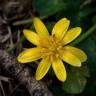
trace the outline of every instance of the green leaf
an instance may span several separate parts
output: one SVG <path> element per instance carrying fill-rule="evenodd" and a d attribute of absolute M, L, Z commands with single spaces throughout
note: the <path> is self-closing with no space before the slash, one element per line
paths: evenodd
<path fill-rule="evenodd" d="M 92 19 L 92 21 L 95 25 L 96 21 L 96 15 L 94 15 Z"/>
<path fill-rule="evenodd" d="M 89 6 L 79 12 L 80 19 L 81 18 L 85 18 L 89 15 L 95 12 L 96 12 L 96 8 L 93 7 L 93 8 Z"/>
<path fill-rule="evenodd" d="M 32 3 L 34 9 L 39 13 L 42 18 L 44 18 L 54 14 L 59 11 L 63 9 L 65 5 L 62 0 L 51 0 L 45 1 L 47 0 L 33 0 Z"/>
<path fill-rule="evenodd" d="M 84 89 L 87 81 L 86 77 L 89 77 L 89 72 L 87 67 L 85 66 L 84 66 L 80 68 L 72 67 L 71 66 L 70 70 L 68 70 L 68 74 L 66 82 L 63 84 L 63 88 L 67 93 L 76 94 L 81 93 Z"/>
<path fill-rule="evenodd" d="M 96 43 L 94 38 L 91 37 L 93 36 L 90 37 L 84 41 L 83 41 L 81 45 L 80 43 L 80 47 L 85 50 L 86 53 L 88 57 L 87 63 L 88 61 L 87 65 L 88 63 L 88 67 L 89 67 L 92 74 L 91 74 L 92 76 L 95 72 L 96 74 Z"/>
<path fill-rule="evenodd" d="M 84 41 L 79 45 L 86 53 L 88 57 L 87 64 L 90 71 L 90 79 L 89 77 L 88 82 L 85 92 L 86 96 L 90 95 L 89 94 L 93 95 L 92 94 L 96 93 L 96 89 L 95 91 L 96 87 L 96 43 L 94 39 L 95 38 L 96 38 L 96 37 L 94 34 L 95 37 L 93 38 L 91 37 L 93 36 L 91 36 Z"/>

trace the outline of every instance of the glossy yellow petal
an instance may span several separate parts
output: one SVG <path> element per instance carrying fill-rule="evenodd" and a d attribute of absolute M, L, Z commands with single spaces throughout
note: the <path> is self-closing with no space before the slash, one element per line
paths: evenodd
<path fill-rule="evenodd" d="M 33 44 L 35 45 L 39 45 L 39 36 L 34 32 L 30 30 L 24 29 L 23 31 L 24 35 L 27 39 L 29 41 Z"/>
<path fill-rule="evenodd" d="M 65 34 L 69 26 L 70 22 L 70 21 L 65 18 L 63 18 L 61 19 L 57 22 L 53 28 L 52 33 L 53 37 L 54 36 L 59 40 L 61 40 Z"/>
<path fill-rule="evenodd" d="M 67 47 L 63 47 L 67 50 L 80 59 L 81 62 L 85 62 L 87 59 L 87 55 L 81 50 L 77 48 L 70 46 L 65 46 Z"/>
<path fill-rule="evenodd" d="M 38 59 L 40 59 L 41 55 L 42 54 L 40 54 L 42 49 L 37 47 L 35 48 L 31 48 L 24 50 L 26 51 L 21 52 L 17 58 L 17 60 L 21 63 L 26 63 L 34 61 Z"/>
<path fill-rule="evenodd" d="M 73 28 L 69 30 L 66 34 L 63 39 L 63 43 L 64 45 L 69 43 L 79 36 L 81 32 L 81 28 L 79 27 L 75 27 L 77 28 Z"/>
<path fill-rule="evenodd" d="M 36 32 L 37 32 L 39 36 L 48 36 L 49 34 L 47 29 L 43 22 L 38 18 L 36 16 L 33 20 L 34 26 L 36 30 Z"/>
<path fill-rule="evenodd" d="M 81 67 L 81 61 L 77 58 L 79 57 L 77 57 L 70 52 L 65 49 L 64 50 L 63 52 L 62 50 L 61 57 L 63 60 L 64 61 L 69 64 L 73 66 L 80 67 Z"/>
<path fill-rule="evenodd" d="M 53 61 L 52 66 L 57 78 L 61 81 L 64 82 L 66 79 L 66 70 L 64 65 L 62 61 L 63 60 L 57 59 Z"/>
<path fill-rule="evenodd" d="M 45 76 L 49 69 L 51 65 L 51 63 L 50 63 L 48 58 L 46 58 L 42 59 L 42 60 L 38 66 L 36 72 L 36 80 L 40 80 L 41 79 Z"/>

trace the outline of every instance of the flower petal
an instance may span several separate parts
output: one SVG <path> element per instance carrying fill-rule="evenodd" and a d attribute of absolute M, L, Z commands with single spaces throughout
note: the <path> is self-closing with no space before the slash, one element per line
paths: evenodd
<path fill-rule="evenodd" d="M 85 62 L 87 59 L 87 55 L 81 50 L 77 48 L 70 46 L 67 46 L 63 47 L 67 49 L 65 50 L 67 50 L 80 59 L 81 62 Z"/>
<path fill-rule="evenodd" d="M 69 43 L 79 36 L 81 32 L 81 28 L 79 27 L 75 27 L 77 28 L 73 28 L 69 30 L 66 34 L 63 39 L 63 43 L 64 45 Z"/>
<path fill-rule="evenodd" d="M 81 67 L 81 61 L 74 55 L 70 52 L 65 49 L 64 49 L 61 54 L 62 55 L 60 55 L 63 60 L 64 61 L 69 64 L 73 66 L 80 67 Z"/>
<path fill-rule="evenodd" d="M 39 36 L 48 36 L 49 34 L 47 29 L 43 22 L 38 18 L 36 16 L 33 20 L 34 25 L 37 33 L 38 33 Z"/>
<path fill-rule="evenodd" d="M 60 19 L 58 22 L 57 22 L 53 28 L 52 33 L 53 36 L 56 35 L 54 36 L 60 40 L 62 39 L 68 28 L 70 23 L 70 21 L 65 18 Z"/>
<path fill-rule="evenodd" d="M 23 30 L 24 35 L 27 39 L 29 41 L 33 44 L 35 45 L 39 45 L 39 36 L 34 32 L 30 30 L 26 29 Z"/>
<path fill-rule="evenodd" d="M 63 60 L 57 59 L 53 61 L 52 66 L 55 73 L 58 79 L 63 82 L 66 80 L 66 70 L 64 65 L 62 61 Z"/>
<path fill-rule="evenodd" d="M 21 63 L 26 63 L 34 61 L 38 59 L 40 59 L 41 55 L 42 54 L 40 54 L 42 49 L 38 47 L 34 48 L 26 49 L 25 51 L 21 52 L 17 58 L 17 60 Z"/>
<path fill-rule="evenodd" d="M 36 73 L 36 80 L 40 80 L 41 79 L 45 76 L 49 69 L 51 65 L 51 63 L 50 63 L 48 58 L 46 58 L 42 59 L 42 60 L 37 68 Z"/>

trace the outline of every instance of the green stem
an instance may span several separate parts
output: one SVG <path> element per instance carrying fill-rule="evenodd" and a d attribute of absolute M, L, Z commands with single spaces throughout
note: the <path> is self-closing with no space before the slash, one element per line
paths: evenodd
<path fill-rule="evenodd" d="M 94 24 L 88 31 L 81 35 L 82 36 L 77 39 L 72 43 L 71 42 L 71 46 L 72 44 L 73 46 L 78 44 L 83 41 L 88 37 L 91 35 L 89 34 L 92 34 L 96 28 L 96 24 Z"/>
<path fill-rule="evenodd" d="M 16 26 L 17 26 L 29 24 L 32 24 L 33 20 L 32 22 L 32 19 L 28 19 L 26 20 L 18 21 L 12 24 Z"/>
<path fill-rule="evenodd" d="M 32 18 L 28 18 L 30 19 L 18 21 L 12 24 L 15 26 L 25 25 L 28 24 L 32 24 L 33 22 Z M 40 17 L 40 19 L 45 19 L 47 17 L 42 16 L 44 17 Z"/>

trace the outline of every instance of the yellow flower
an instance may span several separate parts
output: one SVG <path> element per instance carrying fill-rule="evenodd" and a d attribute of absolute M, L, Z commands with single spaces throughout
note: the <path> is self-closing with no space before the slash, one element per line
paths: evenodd
<path fill-rule="evenodd" d="M 64 65 L 64 61 L 65 62 L 71 65 L 76 67 L 80 67 L 82 62 L 86 61 L 87 57 L 85 53 L 81 50 L 77 48 L 73 47 L 69 45 L 67 45 L 79 36 L 81 32 L 81 28 L 79 27 L 73 28 L 69 30 L 68 29 L 70 22 L 67 18 L 63 18 L 56 23 L 52 31 L 52 34 L 50 35 L 47 29 L 43 23 L 39 18 L 35 17 L 33 20 L 34 25 L 37 33 L 34 32 L 30 30 L 26 29 L 23 30 L 24 35 L 27 39 L 29 41 L 33 44 L 37 46 L 37 47 L 27 49 L 19 54 L 18 58 L 17 58 L 20 63 L 26 63 L 34 61 L 42 58 L 38 67 L 37 66 L 36 75 L 36 80 L 39 80 L 43 78 L 46 74 L 51 66 L 52 64 L 52 67 L 55 73 L 57 78 L 61 81 L 63 82 L 65 81 L 67 76 L 66 74 L 66 70 Z"/>

